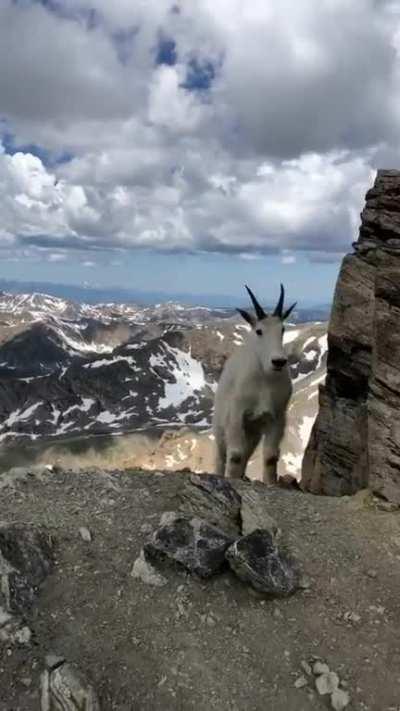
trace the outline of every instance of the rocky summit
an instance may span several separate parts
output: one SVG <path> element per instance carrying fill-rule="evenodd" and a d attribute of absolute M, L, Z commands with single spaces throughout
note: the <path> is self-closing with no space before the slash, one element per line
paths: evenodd
<path fill-rule="evenodd" d="M 266 711 L 320 711 L 325 708 L 388 711 L 397 707 L 400 690 L 398 671 L 400 651 L 399 567 L 393 564 L 399 556 L 400 525 L 397 513 L 382 511 L 374 496 L 322 497 L 245 481 L 231 483 L 205 477 L 204 487 L 191 475 L 158 472 L 89 470 L 21 469 L 0 473 L 1 503 L 0 550 L 0 711 L 175 711 L 179 709 L 202 711 Z"/>
<path fill-rule="evenodd" d="M 335 494 L 352 493 L 367 486 L 390 501 L 400 505 L 400 426 L 398 414 L 400 406 L 400 171 L 378 171 L 373 188 L 367 193 L 358 240 L 354 245 L 354 253 L 345 257 L 337 282 L 328 335 L 329 347 L 326 384 L 320 386 L 319 412 L 302 465 L 302 487 L 314 493 Z"/>

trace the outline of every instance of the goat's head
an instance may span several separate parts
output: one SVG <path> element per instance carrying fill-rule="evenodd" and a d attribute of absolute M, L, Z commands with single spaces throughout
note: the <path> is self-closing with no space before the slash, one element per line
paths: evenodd
<path fill-rule="evenodd" d="M 284 321 L 290 314 L 296 305 L 296 303 L 292 304 L 287 310 L 284 310 L 284 288 L 281 283 L 280 297 L 273 313 L 271 314 L 266 313 L 257 300 L 250 288 L 246 284 L 246 288 L 255 310 L 255 316 L 242 309 L 237 309 L 243 318 L 250 324 L 252 330 L 251 337 L 253 339 L 254 347 L 265 372 L 280 372 L 287 364 L 287 357 L 283 348 Z"/>

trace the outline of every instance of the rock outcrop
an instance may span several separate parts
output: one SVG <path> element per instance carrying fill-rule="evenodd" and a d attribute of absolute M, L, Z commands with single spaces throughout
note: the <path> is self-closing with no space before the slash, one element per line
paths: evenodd
<path fill-rule="evenodd" d="M 311 492 L 334 495 L 349 494 L 366 487 L 387 499 L 400 504 L 400 196 L 400 171 L 378 170 L 374 186 L 366 195 L 366 204 L 361 214 L 361 224 L 358 241 L 354 245 L 354 253 L 344 258 L 336 287 L 328 335 L 327 383 L 320 387 L 319 410 L 303 460 L 302 473 L 302 488 Z"/>

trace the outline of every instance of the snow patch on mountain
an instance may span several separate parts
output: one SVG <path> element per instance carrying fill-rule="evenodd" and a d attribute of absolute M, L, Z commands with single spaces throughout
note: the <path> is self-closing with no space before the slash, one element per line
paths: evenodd
<path fill-rule="evenodd" d="M 22 410 L 20 409 L 12 412 L 4 422 L 0 424 L 0 428 L 2 429 L 5 427 L 10 427 L 17 423 L 21 421 L 28 420 L 33 414 L 39 406 L 43 404 L 43 402 L 38 402 Z"/>
<path fill-rule="evenodd" d="M 314 423 L 315 417 L 311 416 L 304 416 L 302 421 L 299 427 L 299 431 L 302 443 L 303 443 L 304 447 L 307 445 L 312 428 Z"/>
<path fill-rule="evenodd" d="M 113 346 L 108 345 L 104 344 L 98 344 L 92 341 L 90 342 L 85 342 L 82 337 L 79 339 L 75 339 L 67 335 L 64 331 L 60 329 L 60 333 L 63 339 L 68 346 L 74 351 L 85 353 L 111 353 L 113 350 Z"/>
<path fill-rule="evenodd" d="M 185 353 L 177 349 L 170 348 L 171 352 L 175 355 L 176 361 L 176 365 L 172 367 L 171 375 L 175 378 L 175 382 L 169 383 L 165 383 L 165 396 L 159 400 L 159 406 L 162 410 L 171 406 L 177 407 L 195 392 L 202 389 L 206 385 L 204 372 L 202 364 L 191 357 L 190 353 Z"/>

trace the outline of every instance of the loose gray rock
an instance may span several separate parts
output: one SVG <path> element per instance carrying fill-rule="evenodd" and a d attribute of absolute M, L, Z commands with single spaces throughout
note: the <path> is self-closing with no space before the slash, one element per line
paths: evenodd
<path fill-rule="evenodd" d="M 341 689 L 337 689 L 332 693 L 331 700 L 331 704 L 334 711 L 342 711 L 347 707 L 350 702 L 350 698 L 349 694 L 345 691 Z"/>
<path fill-rule="evenodd" d="M 94 689 L 88 682 L 80 671 L 78 671 L 70 664 L 61 662 L 59 665 L 53 668 L 46 668 L 41 677 L 41 711 L 77 711 L 77 709 L 83 709 L 86 711 L 100 711 L 100 707 L 98 699 Z"/>
<path fill-rule="evenodd" d="M 180 510 L 187 514 L 195 516 L 208 522 L 235 537 L 240 534 L 240 523 L 241 497 L 233 487 L 228 480 L 212 475 L 198 475 L 192 474 L 186 482 L 180 495 L 181 501 Z"/>
<path fill-rule="evenodd" d="M 321 695 L 333 694 L 333 692 L 337 690 L 339 686 L 339 679 L 338 675 L 334 672 L 326 672 L 317 677 L 315 684 L 318 692 Z"/>
<path fill-rule="evenodd" d="M 274 538 L 279 536 L 279 529 L 277 523 L 269 514 L 266 509 L 268 502 L 257 490 L 250 488 L 242 492 L 240 512 L 242 525 L 242 534 L 247 535 L 258 529 L 268 530 Z"/>
<path fill-rule="evenodd" d="M 358 614 L 351 611 L 347 611 L 343 616 L 344 620 L 351 623 L 356 623 L 360 622 L 361 618 Z"/>
<path fill-rule="evenodd" d="M 302 668 L 306 673 L 306 674 L 310 675 L 312 674 L 312 670 L 310 665 L 306 660 L 302 660 L 301 662 L 301 666 Z"/>
<path fill-rule="evenodd" d="M 24 614 L 31 606 L 37 594 L 39 588 L 50 571 L 52 566 L 52 553 L 48 535 L 44 530 L 21 524 L 1 524 L 0 529 L 0 573 L 1 577 L 0 602 L 9 612 L 20 614 Z"/>
<path fill-rule="evenodd" d="M 371 578 L 374 579 L 376 579 L 378 575 L 377 571 L 374 569 L 369 569 L 366 571 L 366 575 Z"/>
<path fill-rule="evenodd" d="M 162 587 L 167 583 L 167 579 L 156 571 L 146 558 L 144 551 L 142 549 L 140 556 L 135 561 L 131 573 L 132 577 L 140 580 L 144 583 L 158 587 Z"/>
<path fill-rule="evenodd" d="M 206 578 L 216 573 L 224 566 L 226 549 L 232 544 L 233 538 L 208 522 L 195 517 L 191 518 L 178 514 L 169 513 L 168 517 L 162 517 L 162 524 L 154 533 L 151 539 L 144 547 L 144 552 L 152 560 L 168 560 L 181 564 L 191 572 Z"/>
<path fill-rule="evenodd" d="M 231 568 L 240 579 L 251 584 L 257 590 L 275 596 L 284 596 L 292 594 L 299 586 L 300 574 L 293 560 L 279 551 L 277 544 L 269 531 L 258 529 L 234 542 L 226 552 L 226 557 Z"/>
<path fill-rule="evenodd" d="M 92 538 L 92 536 L 90 530 L 86 527 L 80 527 L 79 529 L 79 533 L 82 539 L 86 542 L 91 542 Z"/>
<path fill-rule="evenodd" d="M 318 661 L 316 661 L 313 666 L 313 672 L 316 676 L 324 674 L 329 673 L 330 670 L 328 665 L 325 663 Z"/>

